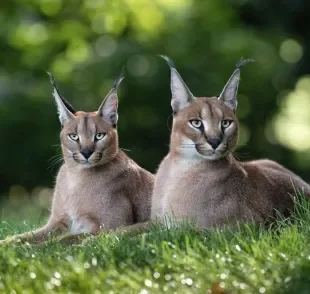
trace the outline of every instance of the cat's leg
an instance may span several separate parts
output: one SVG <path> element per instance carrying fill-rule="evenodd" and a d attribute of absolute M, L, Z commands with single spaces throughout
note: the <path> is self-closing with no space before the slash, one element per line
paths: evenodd
<path fill-rule="evenodd" d="M 142 222 L 131 225 L 118 228 L 115 230 L 109 232 L 122 233 L 128 233 L 143 232 L 149 229 L 151 224 L 151 222 L 149 221 L 145 222 Z"/>
<path fill-rule="evenodd" d="M 64 236 L 60 237 L 59 242 L 63 244 L 74 244 L 79 243 L 87 238 L 88 238 L 99 235 L 101 233 L 114 233 L 118 234 L 135 233 L 143 232 L 147 230 L 150 226 L 150 222 L 145 222 L 141 223 L 138 223 L 131 225 L 118 228 L 113 230 L 109 230 L 102 228 L 98 228 L 94 226 L 94 230 L 90 231 L 91 232 L 86 232 L 75 234 L 68 234 Z"/>
<path fill-rule="evenodd" d="M 76 244 L 81 242 L 87 238 L 92 237 L 97 235 L 99 233 L 81 233 L 77 234 L 68 234 L 61 237 L 58 240 L 59 243 L 67 245 Z"/>
<path fill-rule="evenodd" d="M 70 229 L 71 232 L 59 238 L 58 241 L 63 244 L 71 244 L 78 243 L 88 237 L 92 236 L 97 235 L 101 232 L 107 232 L 107 230 L 100 226 L 100 224 L 96 219 L 89 217 L 84 217 L 79 219 L 76 223 L 72 223 Z"/>
<path fill-rule="evenodd" d="M 0 244 L 15 243 L 26 243 L 24 242 L 33 243 L 40 243 L 45 241 L 50 237 L 48 236 L 54 235 L 56 236 L 62 234 L 68 227 L 64 221 L 60 220 L 50 219 L 46 225 L 41 228 L 31 231 L 17 235 L 9 237 L 3 240 L 0 240 Z"/>

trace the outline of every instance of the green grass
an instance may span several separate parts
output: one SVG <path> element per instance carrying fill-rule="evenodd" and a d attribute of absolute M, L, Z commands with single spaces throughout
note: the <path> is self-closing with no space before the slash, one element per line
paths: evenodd
<path fill-rule="evenodd" d="M 0 293 L 147 293 L 206 293 L 213 285 L 213 289 L 221 287 L 228 293 L 309 293 L 310 289 L 310 204 L 303 200 L 296 205 L 296 214 L 293 219 L 279 222 L 273 230 L 251 225 L 244 225 L 234 230 L 229 229 L 197 232 L 192 226 L 184 224 L 181 228 L 168 230 L 158 226 L 145 233 L 117 236 L 112 234 L 104 235 L 78 246 L 65 246 L 52 241 L 41 246 L 19 245 L 6 245 L 0 247 Z M 18 221 L 13 217 L 7 222 L 3 221 L 4 217 L 13 213 L 6 213 L 2 218 L 0 226 L 0 238 L 34 227 L 34 220 L 41 219 L 34 217 L 31 222 Z M 211 293 L 225 293 L 220 291 Z"/>

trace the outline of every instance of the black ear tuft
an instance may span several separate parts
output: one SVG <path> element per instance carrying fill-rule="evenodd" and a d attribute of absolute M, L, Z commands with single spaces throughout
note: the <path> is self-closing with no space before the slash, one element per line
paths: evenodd
<path fill-rule="evenodd" d="M 158 55 L 166 61 L 170 69 L 171 75 L 170 86 L 172 95 L 171 104 L 172 108 L 175 113 L 184 108 L 194 101 L 195 100 L 197 100 L 195 98 L 185 83 L 176 69 L 176 68 L 172 60 L 166 56 L 160 55 Z"/>
<path fill-rule="evenodd" d="M 175 65 L 172 60 L 168 57 L 164 55 L 158 55 L 165 60 L 170 68 L 171 69 L 176 69 Z"/>
<path fill-rule="evenodd" d="M 49 75 L 51 84 L 53 85 L 54 89 L 57 93 L 60 98 L 67 109 L 73 114 L 77 113 L 76 112 L 76 111 L 70 103 L 64 99 L 60 93 L 56 84 L 56 81 L 53 75 L 49 72 L 46 73 Z"/>
<path fill-rule="evenodd" d="M 101 117 L 115 128 L 118 120 L 118 116 L 117 112 L 118 106 L 118 102 L 117 89 L 124 78 L 124 67 L 123 67 L 120 74 L 116 79 L 112 88 L 108 94 L 105 98 L 97 111 L 100 117 Z"/>
<path fill-rule="evenodd" d="M 113 86 L 112 90 L 116 90 L 117 89 L 124 78 L 125 77 L 124 72 L 124 67 L 123 67 L 120 74 L 116 79 Z"/>
<path fill-rule="evenodd" d="M 217 99 L 221 100 L 229 107 L 235 112 L 237 107 L 238 102 L 237 101 L 237 95 L 240 77 L 240 69 L 246 64 L 250 62 L 255 62 L 255 60 L 253 59 L 245 59 L 245 61 L 242 57 L 241 60 L 236 64 L 236 68 L 226 84 L 220 95 Z"/>
<path fill-rule="evenodd" d="M 252 62 L 256 62 L 255 59 L 252 58 L 246 59 L 241 58 L 240 61 L 238 61 L 236 65 L 236 69 L 241 69 L 241 67 L 242 67 L 248 63 Z"/>

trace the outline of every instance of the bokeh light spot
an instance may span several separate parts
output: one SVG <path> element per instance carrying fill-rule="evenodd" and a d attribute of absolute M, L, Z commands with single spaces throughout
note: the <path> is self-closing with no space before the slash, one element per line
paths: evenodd
<path fill-rule="evenodd" d="M 50 207 L 51 202 L 53 195 L 53 189 L 47 188 L 45 188 L 41 190 L 38 195 L 39 204 L 42 208 L 46 208 Z"/>
<path fill-rule="evenodd" d="M 298 62 L 301 58 L 303 54 L 303 48 L 296 40 L 292 39 L 288 39 L 284 41 L 281 43 L 280 48 L 279 54 L 283 61 L 287 62 L 288 63 L 294 63 Z"/>
<path fill-rule="evenodd" d="M 250 102 L 248 97 L 243 95 L 238 95 L 238 110 L 237 108 L 238 118 L 241 119 L 247 117 L 250 113 L 251 108 L 250 106 Z"/>
<path fill-rule="evenodd" d="M 103 14 L 98 14 L 92 18 L 91 26 L 93 31 L 99 34 L 101 34 L 105 32 L 105 18 Z"/>
<path fill-rule="evenodd" d="M 15 47 L 25 48 L 25 47 L 41 45 L 43 43 L 48 39 L 48 33 L 46 28 L 44 24 L 39 23 L 35 23 L 33 24 L 20 24 L 16 29 L 15 28 L 13 33 L 9 35 L 11 45 Z"/>
<path fill-rule="evenodd" d="M 66 58 L 62 55 L 61 55 L 56 58 L 55 58 L 53 63 L 52 64 L 52 70 L 51 70 L 55 76 L 57 76 L 58 81 L 60 79 L 66 80 L 71 74 L 73 69 L 73 66 L 71 62 Z"/>
<path fill-rule="evenodd" d="M 239 135 L 238 146 L 242 146 L 247 144 L 248 143 L 250 138 L 250 134 L 249 130 L 246 126 L 241 123 L 239 123 Z"/>
<path fill-rule="evenodd" d="M 304 151 L 310 148 L 310 111 L 309 113 L 310 105 L 310 79 L 307 75 L 299 80 L 296 85 L 296 89 L 284 97 L 280 106 L 280 111 L 273 121 L 273 130 L 279 143 L 287 147 L 296 151 Z"/>
<path fill-rule="evenodd" d="M 103 57 L 108 57 L 112 55 L 116 51 L 117 47 L 117 44 L 116 39 L 108 35 L 104 35 L 97 38 L 97 39 L 95 43 L 95 51 L 98 56 Z"/>
<path fill-rule="evenodd" d="M 121 14 L 123 13 L 113 11 L 108 14 L 104 16 L 104 27 L 106 32 L 111 33 L 116 35 L 120 35 L 122 33 L 126 26 L 127 22 L 127 20 L 124 14 Z"/>
<path fill-rule="evenodd" d="M 183 10 L 183 9 L 188 7 L 192 4 L 192 0 L 157 0 L 155 1 L 163 7 L 173 10 Z"/>
<path fill-rule="evenodd" d="M 67 54 L 68 59 L 75 63 L 81 63 L 87 60 L 90 56 L 89 48 L 88 43 L 81 39 L 79 40 L 72 40 L 67 49 L 66 56 Z"/>
<path fill-rule="evenodd" d="M 27 191 L 23 186 L 18 185 L 14 185 L 10 188 L 9 195 L 9 199 L 10 203 L 17 206 L 21 205 L 27 201 L 29 197 L 29 195 Z"/>
<path fill-rule="evenodd" d="M 129 72 L 134 76 L 138 77 L 146 74 L 150 68 L 150 63 L 148 59 L 144 56 L 140 55 L 134 55 L 129 59 L 127 63 Z"/>
<path fill-rule="evenodd" d="M 261 40 L 258 40 L 253 42 L 254 48 L 253 53 L 254 59 L 258 62 L 261 67 L 267 70 L 272 68 L 276 62 L 277 60 L 277 52 L 275 48 L 269 43 Z"/>
<path fill-rule="evenodd" d="M 55 15 L 61 10 L 62 6 L 62 0 L 41 0 L 40 3 L 40 8 L 42 12 L 46 15 L 51 16 Z"/>
<path fill-rule="evenodd" d="M 85 7 L 89 8 L 90 9 L 97 9 L 101 8 L 104 4 L 105 1 L 103 0 L 84 0 L 84 3 Z"/>
<path fill-rule="evenodd" d="M 25 37 L 27 40 L 29 44 L 34 45 L 42 44 L 43 42 L 47 40 L 48 36 L 46 28 L 43 24 L 38 23 L 30 26 L 28 28 L 26 32 Z"/>

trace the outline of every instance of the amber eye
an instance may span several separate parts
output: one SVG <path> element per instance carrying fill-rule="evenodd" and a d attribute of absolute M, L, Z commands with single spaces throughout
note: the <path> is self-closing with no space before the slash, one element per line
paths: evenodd
<path fill-rule="evenodd" d="M 230 126 L 231 122 L 230 120 L 222 120 L 221 125 L 223 128 L 226 128 Z"/>
<path fill-rule="evenodd" d="M 192 126 L 196 128 L 200 128 L 202 126 L 202 122 L 199 120 L 191 120 L 190 122 Z"/>
<path fill-rule="evenodd" d="M 104 138 L 105 134 L 106 133 L 98 133 L 95 135 L 95 139 L 98 140 L 102 140 Z"/>
<path fill-rule="evenodd" d="M 77 141 L 79 138 L 80 137 L 76 134 L 73 133 L 68 135 L 70 138 L 71 139 L 75 141 Z"/>

